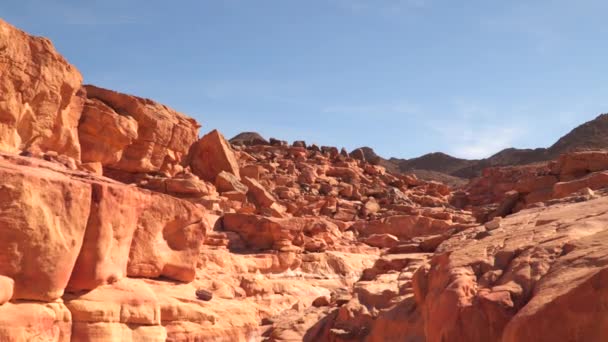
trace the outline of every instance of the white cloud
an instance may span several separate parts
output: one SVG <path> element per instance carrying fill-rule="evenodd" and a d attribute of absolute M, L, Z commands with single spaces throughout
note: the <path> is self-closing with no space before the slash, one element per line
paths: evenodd
<path fill-rule="evenodd" d="M 456 140 L 455 144 L 450 146 L 450 153 L 458 157 L 470 159 L 478 159 L 488 157 L 506 148 L 512 147 L 516 140 L 520 137 L 523 132 L 523 128 L 509 127 L 484 126 L 476 129 L 476 132 L 467 138 L 460 141 Z"/>
<path fill-rule="evenodd" d="M 470 159 L 486 158 L 506 148 L 514 147 L 520 138 L 524 137 L 528 130 L 529 123 L 520 113 L 528 112 L 522 108 L 503 108 L 497 110 L 480 103 L 458 99 L 451 110 L 451 115 L 442 119 L 431 119 L 424 121 L 428 128 L 433 132 L 446 148 L 445 152 L 456 157 Z M 426 115 L 430 118 L 437 118 L 437 115 Z"/>

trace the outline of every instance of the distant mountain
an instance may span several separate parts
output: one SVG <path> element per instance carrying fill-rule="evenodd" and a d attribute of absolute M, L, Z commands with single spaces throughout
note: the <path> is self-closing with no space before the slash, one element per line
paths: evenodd
<path fill-rule="evenodd" d="M 579 126 L 563 137 L 559 139 L 556 143 L 547 150 L 552 157 L 568 151 L 596 149 L 608 148 L 608 114 L 602 114 L 595 119 Z"/>
<path fill-rule="evenodd" d="M 407 159 L 392 158 L 386 161 L 396 166 L 402 172 L 410 172 L 418 170 L 424 170 L 442 173 L 456 177 L 465 178 L 477 177 L 484 168 L 496 166 L 522 165 L 554 159 L 564 152 L 580 150 L 588 150 L 608 148 L 608 114 L 602 114 L 596 118 L 579 126 L 558 140 L 555 144 L 548 148 L 526 149 L 507 148 L 487 158 L 479 160 L 471 160 L 456 158 L 440 152 L 427 154 L 417 158 Z"/>
<path fill-rule="evenodd" d="M 472 166 L 478 163 L 478 160 L 469 160 L 456 158 L 444 153 L 438 152 L 427 154 L 417 158 L 400 160 L 392 159 L 399 165 L 399 169 L 403 172 L 414 170 L 430 170 L 448 174 L 452 174 L 458 171 Z"/>

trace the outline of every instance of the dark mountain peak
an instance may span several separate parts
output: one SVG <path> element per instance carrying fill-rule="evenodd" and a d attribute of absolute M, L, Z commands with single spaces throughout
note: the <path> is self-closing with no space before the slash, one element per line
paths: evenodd
<path fill-rule="evenodd" d="M 230 143 L 236 145 L 245 145 L 249 146 L 254 145 L 267 145 L 270 143 L 257 132 L 243 132 L 238 134 L 229 140 Z"/>
<path fill-rule="evenodd" d="M 560 139 L 548 149 L 551 156 L 555 156 L 568 151 L 580 150 L 599 149 L 608 148 L 608 114 L 602 114 L 595 118 L 577 127 Z"/>

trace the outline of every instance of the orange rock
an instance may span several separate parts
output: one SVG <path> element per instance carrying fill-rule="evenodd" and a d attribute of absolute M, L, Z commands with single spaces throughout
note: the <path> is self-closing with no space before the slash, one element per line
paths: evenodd
<path fill-rule="evenodd" d="M 248 177 L 244 177 L 243 182 L 248 188 L 248 194 L 258 206 L 265 208 L 270 208 L 274 203 L 275 205 L 276 200 L 273 195 L 264 188 L 259 182 L 254 179 Z"/>
<path fill-rule="evenodd" d="M 319 236 L 327 243 L 332 243 L 340 235 L 340 231 L 336 225 L 326 220 L 319 218 L 290 218 L 280 219 L 247 214 L 231 214 L 229 213 L 223 216 L 223 229 L 238 233 L 246 244 L 252 248 L 259 249 L 280 249 L 282 242 L 295 243 L 301 246 L 305 241 L 295 241 L 303 235 L 308 236 Z"/>
<path fill-rule="evenodd" d="M 233 151 L 229 144 L 225 139 L 216 129 L 207 134 L 193 145 L 190 152 L 190 164 L 194 173 L 203 179 L 213 183 L 220 172 L 225 171 L 234 175 L 240 179 L 239 166 Z"/>
<path fill-rule="evenodd" d="M 418 236 L 433 235 L 442 233 L 450 229 L 452 224 L 447 221 L 421 216 L 402 215 L 400 216 L 392 216 L 384 219 L 371 221 L 367 222 L 363 221 L 357 222 L 354 227 L 362 236 L 370 236 L 374 234 L 390 234 L 402 239 L 410 239 Z"/>
<path fill-rule="evenodd" d="M 126 276 L 130 250 L 134 234 L 140 216 L 150 200 L 144 193 L 131 187 L 99 183 L 93 183 L 92 188 L 92 197 L 91 210 L 82 247 L 72 273 L 68 287 L 71 291 L 96 288 L 98 286 L 118 281 Z"/>
<path fill-rule="evenodd" d="M 500 229 L 483 238 L 465 238 L 476 236 L 480 230 L 476 228 L 466 231 L 444 242 L 428 268 L 421 268 L 414 279 L 414 287 L 417 302 L 422 308 L 428 340 L 460 341 L 464 340 L 477 341 L 500 340 L 506 341 L 539 340 L 600 340 L 603 310 L 597 310 L 605 293 L 604 287 L 595 286 L 605 274 L 604 251 L 608 235 L 602 222 L 608 219 L 604 209 L 608 199 L 603 198 L 583 203 L 526 210 L 502 220 Z"/>
<path fill-rule="evenodd" d="M 240 168 L 240 175 L 243 177 L 249 177 L 253 179 L 258 180 L 260 179 L 260 176 L 263 172 L 261 166 L 257 165 L 247 165 Z"/>
<path fill-rule="evenodd" d="M 125 279 L 116 283 L 99 287 L 91 291 L 78 296 L 69 296 L 65 297 L 65 303 L 72 314 L 73 325 L 72 330 L 72 340 L 79 341 L 93 340 L 100 341 L 166 341 L 166 330 L 161 325 L 161 311 L 156 294 L 142 280 Z"/>
<path fill-rule="evenodd" d="M 0 188 L 0 236 L 0 273 L 15 280 L 14 299 L 28 299 L 44 301 L 52 301 L 62 296 L 81 248 L 91 205 L 91 185 L 71 179 L 64 174 L 43 168 L 24 165 L 17 165 L 4 161 L 0 161 L 0 177 L 2 181 Z"/>
<path fill-rule="evenodd" d="M 116 92 L 86 84 L 85 88 L 89 99 L 94 99 L 102 102 L 116 113 L 134 119 L 137 123 L 137 138 L 123 150 L 120 160 L 116 163 L 109 165 L 111 168 L 128 172 L 150 172 L 162 170 L 169 164 L 179 164 L 186 155 L 190 147 L 197 139 L 199 124 L 194 120 L 163 105 L 150 100 Z M 113 139 L 109 135 L 114 135 L 120 130 L 123 137 L 127 136 L 133 138 L 132 133 L 126 133 L 133 128 L 132 120 L 128 119 L 118 121 L 115 116 L 110 120 L 116 122 L 111 129 L 102 131 L 104 135 L 103 139 Z M 100 149 L 94 145 L 92 150 Z"/>
<path fill-rule="evenodd" d="M 110 165 L 118 163 L 122 158 L 125 148 L 132 143 L 138 136 L 138 123 L 133 117 L 116 113 L 113 109 L 98 99 L 87 99 L 84 106 L 80 123 L 78 129 L 79 136 L 82 153 L 82 161 L 86 163 L 100 162 L 103 165 Z"/>
<path fill-rule="evenodd" d="M 191 174 L 186 177 L 176 177 L 167 179 L 164 181 L 166 188 L 166 193 L 179 197 L 192 197 L 213 196 L 217 195 L 217 191 L 213 185 L 200 179 L 194 175 Z"/>
<path fill-rule="evenodd" d="M 561 180 L 569 180 L 573 177 L 579 177 L 588 173 L 599 171 L 608 170 L 608 152 L 604 151 L 588 151 L 582 152 L 567 153 L 560 156 L 554 167 L 554 172 L 559 173 Z"/>
<path fill-rule="evenodd" d="M 194 279 L 200 246 L 209 227 L 204 219 L 205 213 L 202 209 L 188 202 L 169 196 L 159 194 L 150 197 L 149 202 L 139 217 L 131 246 L 127 270 L 128 276 L 156 278 L 162 276 L 182 281 L 189 282 Z"/>
<path fill-rule="evenodd" d="M 230 192 L 232 191 L 241 193 L 246 194 L 248 190 L 247 186 L 240 182 L 238 178 L 234 175 L 225 171 L 221 171 L 215 178 L 215 185 L 218 191 L 223 192 Z"/>
<path fill-rule="evenodd" d="M 71 341 L 72 333 L 71 314 L 63 303 L 19 302 L 14 303 L 8 303 L 0 306 L 0 341 L 48 341 L 67 342 Z"/>
<path fill-rule="evenodd" d="M 78 70 L 57 53 L 49 40 L 45 38 L 31 36 L 17 29 L 0 19 L 0 90 L 0 150 L 13 153 L 28 149 L 52 150 L 80 161 L 80 149 L 77 128 L 82 108 L 82 99 L 75 95 L 81 86 L 82 78 Z"/>
<path fill-rule="evenodd" d="M 555 184 L 553 188 L 553 196 L 556 198 L 560 198 L 565 197 L 576 192 L 585 188 L 589 188 L 593 190 L 608 187 L 608 172 L 595 172 L 585 177 L 567 182 L 560 182 Z"/>
<path fill-rule="evenodd" d="M 0 275 L 0 305 L 1 305 L 7 302 L 13 297 L 14 287 L 14 282 L 11 278 L 4 276 Z"/>
<path fill-rule="evenodd" d="M 388 248 L 395 247 L 399 243 L 399 239 L 393 235 L 389 234 L 373 234 L 363 240 L 363 242 L 371 246 L 381 248 Z"/>
<path fill-rule="evenodd" d="M 86 171 L 87 171 L 99 176 L 103 175 L 103 168 L 101 163 L 99 162 L 93 162 L 91 163 L 83 163 L 80 165 L 80 169 Z"/>

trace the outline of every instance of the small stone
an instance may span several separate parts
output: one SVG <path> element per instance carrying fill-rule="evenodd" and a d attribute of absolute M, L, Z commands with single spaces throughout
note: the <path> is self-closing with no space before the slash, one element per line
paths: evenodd
<path fill-rule="evenodd" d="M 501 223 L 502 219 L 501 217 L 495 217 L 493 220 L 488 222 L 484 225 L 487 230 L 490 231 L 497 229 L 501 227 Z"/>
<path fill-rule="evenodd" d="M 326 296 L 320 296 L 313 301 L 312 304 L 315 307 L 320 307 L 329 306 L 330 304 L 330 298 L 329 298 Z"/>
<path fill-rule="evenodd" d="M 195 293 L 197 298 L 204 301 L 210 301 L 213 297 L 213 296 L 212 292 L 202 289 L 197 289 Z"/>

